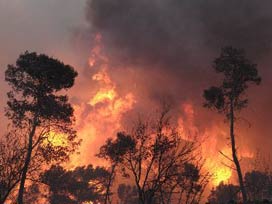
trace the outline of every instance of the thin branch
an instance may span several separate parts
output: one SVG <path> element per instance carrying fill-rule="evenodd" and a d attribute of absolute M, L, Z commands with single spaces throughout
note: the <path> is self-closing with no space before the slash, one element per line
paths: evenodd
<path fill-rule="evenodd" d="M 221 151 L 219 151 L 219 153 L 232 162 L 234 162 L 233 159 L 232 159 Z"/>

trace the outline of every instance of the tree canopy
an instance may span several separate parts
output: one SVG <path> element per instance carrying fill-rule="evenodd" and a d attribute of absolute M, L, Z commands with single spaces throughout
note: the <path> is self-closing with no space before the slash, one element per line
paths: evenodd
<path fill-rule="evenodd" d="M 255 84 L 259 85 L 261 81 L 261 77 L 259 76 L 256 64 L 250 62 L 245 56 L 245 52 L 241 49 L 230 47 L 224 47 L 219 57 L 214 60 L 213 66 L 216 72 L 223 74 L 222 84 L 218 86 L 213 86 L 205 90 L 203 95 L 206 100 L 204 106 L 210 108 L 217 110 L 219 112 L 223 112 L 228 114 L 230 110 L 230 103 L 233 103 L 234 110 L 239 110 L 243 108 L 248 104 L 248 100 L 245 96 L 245 92 L 250 84 Z"/>

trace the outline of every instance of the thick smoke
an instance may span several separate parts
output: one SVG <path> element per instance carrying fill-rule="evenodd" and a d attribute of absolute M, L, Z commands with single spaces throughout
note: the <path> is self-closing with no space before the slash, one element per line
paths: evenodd
<path fill-rule="evenodd" d="M 131 68 L 141 76 L 136 79 L 132 77 L 134 81 L 126 74 L 126 80 L 121 76 L 116 76 L 120 83 L 126 84 L 131 82 L 136 83 L 141 96 L 147 92 L 148 97 L 152 100 L 159 100 L 161 96 L 174 99 L 177 104 L 188 101 L 192 102 L 197 108 L 197 124 L 203 128 L 214 123 L 217 117 L 211 120 L 211 113 L 202 109 L 202 90 L 212 84 L 215 85 L 217 80 L 211 66 L 213 59 L 218 56 L 221 48 L 228 45 L 245 49 L 247 55 L 253 62 L 258 64 L 263 80 L 261 87 L 250 89 L 250 107 L 243 113 L 252 125 L 251 129 L 245 121 L 238 125 L 243 127 L 240 131 L 240 142 L 245 146 L 249 145 L 252 150 L 258 147 L 268 149 L 272 142 L 269 134 L 272 130 L 267 124 L 271 118 L 271 98 L 269 88 L 272 84 L 271 79 L 270 60 L 272 40 L 272 2 L 268 0 L 263 1 L 255 0 L 232 0 L 228 1 L 220 0 L 136 0 L 88 0 L 86 9 L 87 17 L 91 30 L 88 34 L 100 33 L 103 37 L 103 41 L 107 55 L 112 63 L 116 65 Z M 112 70 L 113 75 L 121 75 L 121 70 Z M 265 145 L 261 144 L 265 141 Z"/>
<path fill-rule="evenodd" d="M 170 0 L 166 1 L 160 0 L 119 0 L 115 1 L 107 0 L 92 0 L 88 2 L 87 13 L 87 18 L 94 30 L 100 32 L 103 36 L 107 45 L 111 55 L 121 61 L 133 64 L 163 64 L 164 68 L 171 69 L 191 69 L 195 65 L 195 60 L 200 58 L 209 50 L 217 50 L 226 45 L 232 45 L 244 48 L 253 56 L 259 57 L 271 50 L 272 36 L 272 16 L 271 12 L 272 6 L 272 2 L 270 1 L 247 0 L 238 1 L 234 0 L 227 1 L 221 0 Z M 184 65 L 188 65 L 189 62 L 190 67 Z"/>

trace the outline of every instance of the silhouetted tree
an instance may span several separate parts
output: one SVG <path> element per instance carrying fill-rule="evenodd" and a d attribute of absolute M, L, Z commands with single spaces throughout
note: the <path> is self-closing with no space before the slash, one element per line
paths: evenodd
<path fill-rule="evenodd" d="M 214 189 L 213 189 L 208 197 L 208 202 L 211 204 L 226 204 L 235 203 L 238 201 L 239 197 L 238 195 L 239 191 L 239 186 L 238 186 L 231 184 L 227 184 L 221 183 Z"/>
<path fill-rule="evenodd" d="M 64 64 L 58 60 L 47 56 L 43 54 L 38 55 L 34 52 L 32 53 L 26 52 L 20 55 L 16 62 L 16 65 L 9 65 L 5 73 L 5 79 L 13 89 L 8 94 L 8 98 L 6 114 L 11 121 L 14 129 L 20 130 L 26 137 L 19 139 L 27 141 L 27 149 L 24 161 L 21 177 L 18 195 L 18 204 L 23 204 L 23 198 L 25 182 L 27 177 L 28 169 L 34 155 L 38 156 L 48 162 L 52 160 L 64 160 L 68 158 L 69 152 L 73 151 L 78 142 L 75 141 L 76 137 L 76 132 L 72 129 L 73 115 L 73 109 L 69 103 L 67 95 L 58 95 L 58 91 L 66 90 L 73 86 L 75 78 L 77 74 L 71 66 Z M 67 141 L 67 145 L 62 144 L 56 145 L 52 138 L 55 133 L 56 138 L 60 133 Z M 40 163 L 32 162 L 33 165 L 42 165 Z"/>
<path fill-rule="evenodd" d="M 244 204 L 247 202 L 247 196 L 245 186 L 244 188 L 243 176 L 239 160 L 237 154 L 236 142 L 235 133 L 235 127 L 236 113 L 247 106 L 248 100 L 245 95 L 246 90 L 250 84 L 260 84 L 261 78 L 259 77 L 256 64 L 252 64 L 249 60 L 245 58 L 243 50 L 238 49 L 230 47 L 223 48 L 220 56 L 214 62 L 214 68 L 217 73 L 222 73 L 224 77 L 221 85 L 217 87 L 213 86 L 208 89 L 204 91 L 204 97 L 206 101 L 205 107 L 214 109 L 220 113 L 225 114 L 229 122 L 230 126 L 230 135 L 232 154 L 232 160 L 234 163 L 237 171 L 240 187 L 242 194 Z"/>
<path fill-rule="evenodd" d="M 128 136 L 124 134 L 120 133 L 118 133 L 116 138 L 114 141 L 111 137 L 107 140 L 105 145 L 101 146 L 99 154 L 97 155 L 99 158 L 103 158 L 111 162 L 111 169 L 108 180 L 105 197 L 104 203 L 106 204 L 111 202 L 110 197 L 111 194 L 110 189 L 115 176 L 115 170 L 118 164 L 119 164 L 123 161 L 123 157 L 129 150 L 134 148 L 135 144 L 135 142 Z"/>
<path fill-rule="evenodd" d="M 85 167 L 78 167 L 73 170 L 66 170 L 60 166 L 53 166 L 48 170 L 41 176 L 41 182 L 47 185 L 49 188 L 50 193 L 49 198 L 49 202 L 52 204 L 60 204 L 64 203 L 75 204 L 81 204 L 89 202 L 98 203 L 103 201 L 103 195 L 107 185 L 107 180 L 109 172 L 104 169 L 105 168 L 99 167 L 94 168 L 92 165 Z"/>
<path fill-rule="evenodd" d="M 171 124 L 168 107 L 166 108 L 153 120 L 149 120 L 145 121 L 139 120 L 129 133 L 118 133 L 123 135 L 121 138 L 132 142 L 130 148 L 126 148 L 126 152 L 122 153 L 121 168 L 123 171 L 124 175 L 130 175 L 133 179 L 137 190 L 139 202 L 145 204 L 155 203 L 159 202 L 160 194 L 162 189 L 171 183 L 174 185 L 175 181 L 186 163 L 194 160 L 194 154 L 195 146 L 193 142 L 187 142 L 181 139 L 181 137 L 174 125 Z M 122 144 L 124 142 L 118 141 Z"/>

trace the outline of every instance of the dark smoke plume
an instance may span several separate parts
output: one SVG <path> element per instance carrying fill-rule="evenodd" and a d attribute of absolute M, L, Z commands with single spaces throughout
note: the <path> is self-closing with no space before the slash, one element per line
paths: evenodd
<path fill-rule="evenodd" d="M 258 64 L 263 80 L 261 87 L 250 90 L 250 107 L 246 110 L 245 115 L 252 124 L 254 128 L 241 130 L 242 142 L 249 139 L 253 149 L 258 145 L 268 149 L 272 143 L 270 135 L 271 129 L 268 124 L 271 119 L 271 105 L 272 97 L 269 89 L 272 85 L 271 59 L 272 31 L 272 0 L 231 0 L 227 1 L 223 0 L 89 0 L 86 9 L 86 16 L 91 29 L 89 33 L 90 37 L 95 33 L 100 33 L 103 37 L 103 41 L 107 55 L 113 64 L 120 64 L 125 67 L 132 67 L 142 74 L 135 82 L 143 89 L 148 90 L 150 99 L 157 100 L 162 94 L 168 98 L 174 98 L 179 103 L 187 100 L 191 101 L 199 107 L 198 117 L 199 123 L 205 126 L 210 122 L 210 113 L 203 111 L 201 107 L 203 89 L 212 84 L 216 83 L 217 79 L 211 67 L 213 59 L 218 56 L 221 48 L 229 45 L 245 49 L 247 55 L 253 62 Z M 122 78 L 120 83 L 124 82 Z"/>
<path fill-rule="evenodd" d="M 272 1 L 244 0 L 232 0 L 228 1 L 220 0 L 148 0 L 90 0 L 87 6 L 87 18 L 94 30 L 102 34 L 108 47 L 110 53 L 114 58 L 124 62 L 135 64 L 163 64 L 166 69 L 180 69 L 185 68 L 184 64 L 193 62 L 204 54 L 206 50 L 219 50 L 222 46 L 231 45 L 237 46 L 246 49 L 249 54 L 255 57 L 260 57 L 271 50 L 272 38 Z"/>

